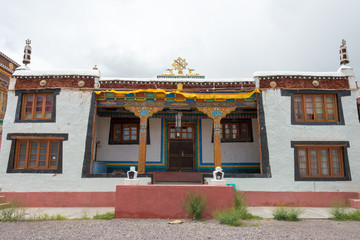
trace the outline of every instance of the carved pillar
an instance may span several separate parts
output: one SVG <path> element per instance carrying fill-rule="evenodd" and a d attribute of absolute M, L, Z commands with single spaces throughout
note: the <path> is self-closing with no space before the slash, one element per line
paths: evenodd
<path fill-rule="evenodd" d="M 218 167 L 217 166 L 221 167 L 221 127 L 220 123 L 221 119 L 227 115 L 229 113 L 235 110 L 237 108 L 235 107 L 197 107 L 198 110 L 208 115 L 208 117 L 212 118 L 213 119 L 214 127 L 214 168 Z"/>
<path fill-rule="evenodd" d="M 146 150 L 147 130 L 147 122 L 148 118 L 152 116 L 154 113 L 163 109 L 163 107 L 124 107 L 128 110 L 132 112 L 137 116 L 140 118 L 139 142 L 138 163 L 138 173 L 145 173 L 146 157 Z"/>

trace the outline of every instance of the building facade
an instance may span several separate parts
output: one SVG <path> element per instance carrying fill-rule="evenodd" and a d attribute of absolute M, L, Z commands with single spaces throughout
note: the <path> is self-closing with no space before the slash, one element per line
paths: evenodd
<path fill-rule="evenodd" d="M 168 172 L 168 181 L 183 181 L 196 175 L 205 183 L 211 178 L 210 172 L 217 166 L 222 166 L 227 181 L 236 185 L 236 190 L 246 192 L 251 205 L 275 204 L 282 201 L 299 202 L 303 201 L 310 206 L 325 206 L 330 204 L 329 199 L 324 200 L 325 195 L 333 199 L 346 199 L 356 197 L 360 187 L 359 139 L 356 135 L 360 128 L 357 110 L 356 82 L 352 68 L 343 64 L 336 72 L 256 72 L 253 77 L 242 79 L 207 79 L 188 68 L 185 59 L 174 59 L 173 68 L 155 78 L 135 79 L 102 77 L 97 69 L 87 70 L 32 71 L 25 68 L 16 71 L 10 82 L 8 97 L 8 111 L 4 120 L 3 148 L 0 154 L 0 181 L 3 192 L 14 198 L 20 196 L 33 206 L 109 206 L 114 199 L 116 185 L 123 183 L 129 166 L 136 166 L 141 184 L 157 183 Z M 56 199 L 51 204 L 43 199 Z M 301 195 L 303 200 L 297 198 Z"/>

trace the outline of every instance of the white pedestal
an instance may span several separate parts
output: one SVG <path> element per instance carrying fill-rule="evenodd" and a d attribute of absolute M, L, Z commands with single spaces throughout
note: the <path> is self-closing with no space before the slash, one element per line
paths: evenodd
<path fill-rule="evenodd" d="M 209 183 L 209 185 L 218 186 L 226 186 L 226 180 L 219 180 L 211 179 Z"/>
<path fill-rule="evenodd" d="M 124 179 L 124 185 L 139 185 L 139 179 Z"/>

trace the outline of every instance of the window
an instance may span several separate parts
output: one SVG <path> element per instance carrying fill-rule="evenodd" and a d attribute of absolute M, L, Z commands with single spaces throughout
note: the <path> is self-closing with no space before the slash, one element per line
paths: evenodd
<path fill-rule="evenodd" d="M 138 118 L 112 118 L 111 121 L 110 125 L 109 140 L 109 144 L 139 144 L 140 119 Z M 147 144 L 150 144 L 150 142 L 149 123 L 148 122 L 147 131 Z"/>
<path fill-rule="evenodd" d="M 174 126 L 170 126 L 169 129 L 169 133 L 170 139 L 183 140 L 191 140 L 195 137 L 193 135 L 194 133 L 193 128 L 195 127 L 191 126 L 183 126 L 179 128 L 177 128 Z"/>
<path fill-rule="evenodd" d="M 342 151 L 341 147 L 332 146 L 326 147 L 325 146 L 319 147 L 309 146 L 311 147 L 298 147 L 299 175 L 302 177 L 343 177 L 344 175 L 343 168 Z"/>
<path fill-rule="evenodd" d="M 122 142 L 138 142 L 138 135 L 139 137 L 138 131 L 139 125 L 137 124 L 129 124 L 126 123 L 122 124 L 114 124 L 113 127 L 114 128 L 113 135 L 113 141 Z"/>
<path fill-rule="evenodd" d="M 42 140 L 18 140 L 16 147 L 16 153 L 14 169 L 57 169 L 58 165 L 59 155 L 59 150 L 60 140 L 40 139 Z"/>
<path fill-rule="evenodd" d="M 9 161 L 7 172 L 10 173 L 62 173 L 62 155 L 63 141 L 68 140 L 68 134 L 39 134 L 11 133 L 7 135 L 7 140 L 12 140 L 10 152 Z"/>
<path fill-rule="evenodd" d="M 1 103 L 0 110 L 0 121 L 3 121 L 6 109 L 7 101 L 7 93 L 5 92 L 0 91 L 0 105 Z"/>
<path fill-rule="evenodd" d="M 18 101 L 17 105 L 15 118 L 15 122 L 56 122 L 56 97 L 59 93 L 61 89 L 48 89 L 44 90 L 15 90 L 15 96 L 18 96 Z"/>
<path fill-rule="evenodd" d="M 346 147 L 349 147 L 348 142 L 328 142 L 292 142 L 292 145 L 295 149 L 295 180 L 325 181 L 330 180 L 338 181 L 343 180 L 351 180 Z"/>
<path fill-rule="evenodd" d="M 41 94 L 43 93 L 36 93 L 34 94 L 24 94 L 23 97 L 22 110 L 21 119 L 26 120 L 48 119 L 52 119 L 53 101 L 53 94 L 47 93 Z"/>
<path fill-rule="evenodd" d="M 336 94 L 295 94 L 294 97 L 294 101 L 295 121 L 300 122 L 337 122 L 338 120 L 337 107 Z"/>
<path fill-rule="evenodd" d="M 251 120 L 231 120 L 223 119 L 221 122 L 221 132 L 220 134 L 222 143 L 223 142 L 243 142 L 252 141 Z"/>

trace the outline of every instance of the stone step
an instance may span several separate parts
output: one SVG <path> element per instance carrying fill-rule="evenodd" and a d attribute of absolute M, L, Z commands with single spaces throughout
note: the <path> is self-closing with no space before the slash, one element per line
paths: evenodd
<path fill-rule="evenodd" d="M 349 199 L 348 202 L 349 202 L 349 206 L 353 208 L 360 209 L 360 199 Z"/>
<path fill-rule="evenodd" d="M 160 182 L 194 182 L 201 183 L 202 181 L 202 173 L 196 172 L 152 172 L 154 175 L 154 181 L 155 183 Z"/>

